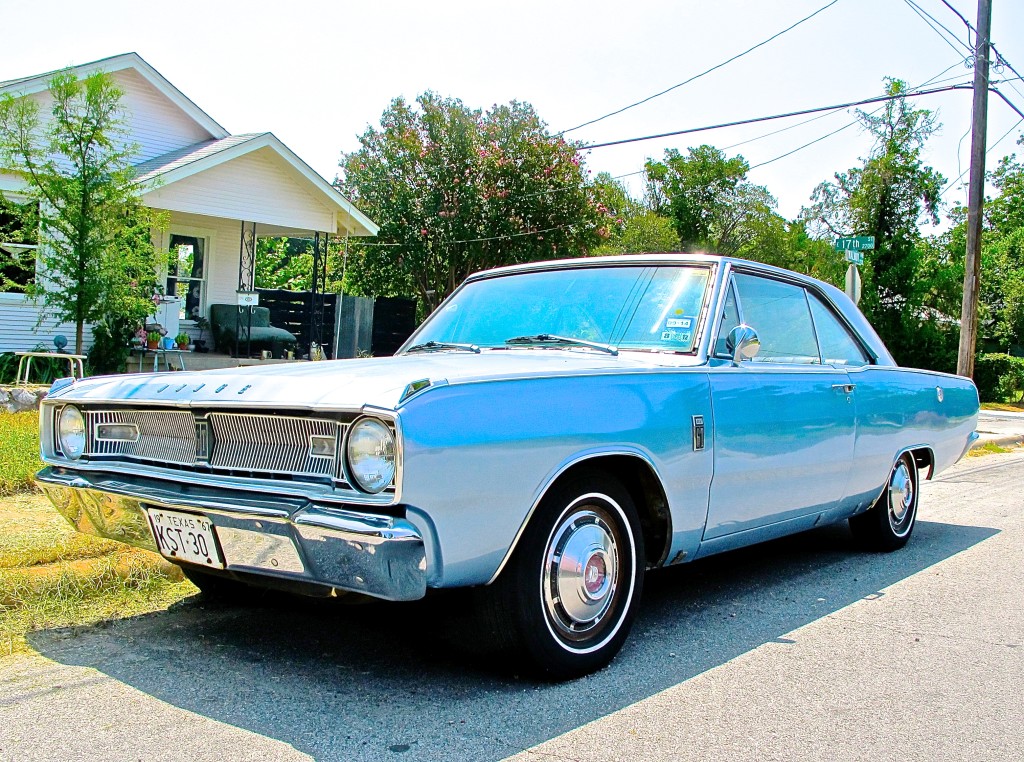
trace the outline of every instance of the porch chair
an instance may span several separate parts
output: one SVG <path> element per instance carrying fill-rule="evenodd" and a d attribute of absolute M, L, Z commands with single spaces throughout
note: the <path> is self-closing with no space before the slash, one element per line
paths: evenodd
<path fill-rule="evenodd" d="M 274 358 L 282 358 L 287 349 L 296 350 L 297 338 L 291 333 L 283 329 L 271 326 L 269 320 L 269 309 L 265 307 L 254 307 L 250 335 L 252 353 L 269 348 Z M 236 332 L 239 318 L 248 319 L 244 313 L 240 314 L 237 305 L 225 304 L 213 304 L 210 309 L 210 325 L 216 351 L 231 355 L 235 352 Z M 245 351 L 240 344 L 239 349 Z"/>

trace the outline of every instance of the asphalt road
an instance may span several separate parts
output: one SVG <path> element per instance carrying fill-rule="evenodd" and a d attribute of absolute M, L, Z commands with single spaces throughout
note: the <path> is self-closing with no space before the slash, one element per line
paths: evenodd
<path fill-rule="evenodd" d="M 41 656 L 0 659 L 0 760 L 502 760 L 795 759 L 1024 760 L 1024 594 L 1021 583 L 1024 551 L 1024 452 L 969 459 L 925 486 L 918 527 L 909 546 L 896 554 L 872 555 L 856 551 L 845 526 L 836 526 L 649 575 L 642 611 L 627 647 L 607 670 L 562 686 L 521 680 L 499 661 L 459 646 L 458 596 L 410 604 L 348 606 L 284 602 L 261 608 L 206 606 L 189 600 L 165 612 L 95 628 L 37 633 L 30 640 Z"/>

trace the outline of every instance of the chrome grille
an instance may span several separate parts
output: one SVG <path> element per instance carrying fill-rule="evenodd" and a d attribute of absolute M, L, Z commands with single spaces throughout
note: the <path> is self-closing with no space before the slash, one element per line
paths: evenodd
<path fill-rule="evenodd" d="M 340 449 L 341 425 L 334 421 L 282 416 L 224 413 L 210 413 L 207 417 L 212 432 L 213 446 L 209 459 L 210 467 L 234 470 L 289 473 L 308 475 L 335 476 L 337 457 L 312 457 L 312 437 L 334 438 L 336 450 Z"/>
<path fill-rule="evenodd" d="M 100 456 L 121 456 L 144 460 L 155 460 L 182 465 L 193 465 L 196 461 L 196 432 L 194 415 L 185 411 L 128 411 L 117 410 L 113 411 L 87 411 L 90 454 Z M 138 435 L 137 441 L 108 440 L 98 439 L 96 435 L 97 427 L 105 424 L 119 424 L 137 427 Z"/>

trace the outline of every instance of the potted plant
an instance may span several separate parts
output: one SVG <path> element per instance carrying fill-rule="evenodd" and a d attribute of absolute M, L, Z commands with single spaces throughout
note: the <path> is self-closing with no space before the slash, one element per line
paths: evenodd
<path fill-rule="evenodd" d="M 159 348 L 161 337 L 160 331 L 151 330 L 146 333 L 147 348 L 151 350 L 155 350 Z"/>
<path fill-rule="evenodd" d="M 177 345 L 178 349 L 183 351 L 187 350 L 190 341 L 190 337 L 186 332 L 182 331 L 175 337 L 175 341 Z"/>

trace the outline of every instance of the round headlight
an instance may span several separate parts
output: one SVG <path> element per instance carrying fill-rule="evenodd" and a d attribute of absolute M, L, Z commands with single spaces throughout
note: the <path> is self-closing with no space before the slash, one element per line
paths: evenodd
<path fill-rule="evenodd" d="M 85 450 L 86 442 L 86 427 L 83 415 L 75 406 L 67 405 L 62 408 L 58 418 L 57 434 L 61 450 L 66 458 L 77 459 L 81 457 Z"/>
<path fill-rule="evenodd" d="M 389 428 L 381 421 L 371 418 L 363 418 L 351 426 L 347 442 L 347 462 L 350 475 L 359 488 L 370 493 L 379 493 L 393 482 L 396 470 L 396 446 L 394 436 Z"/>

